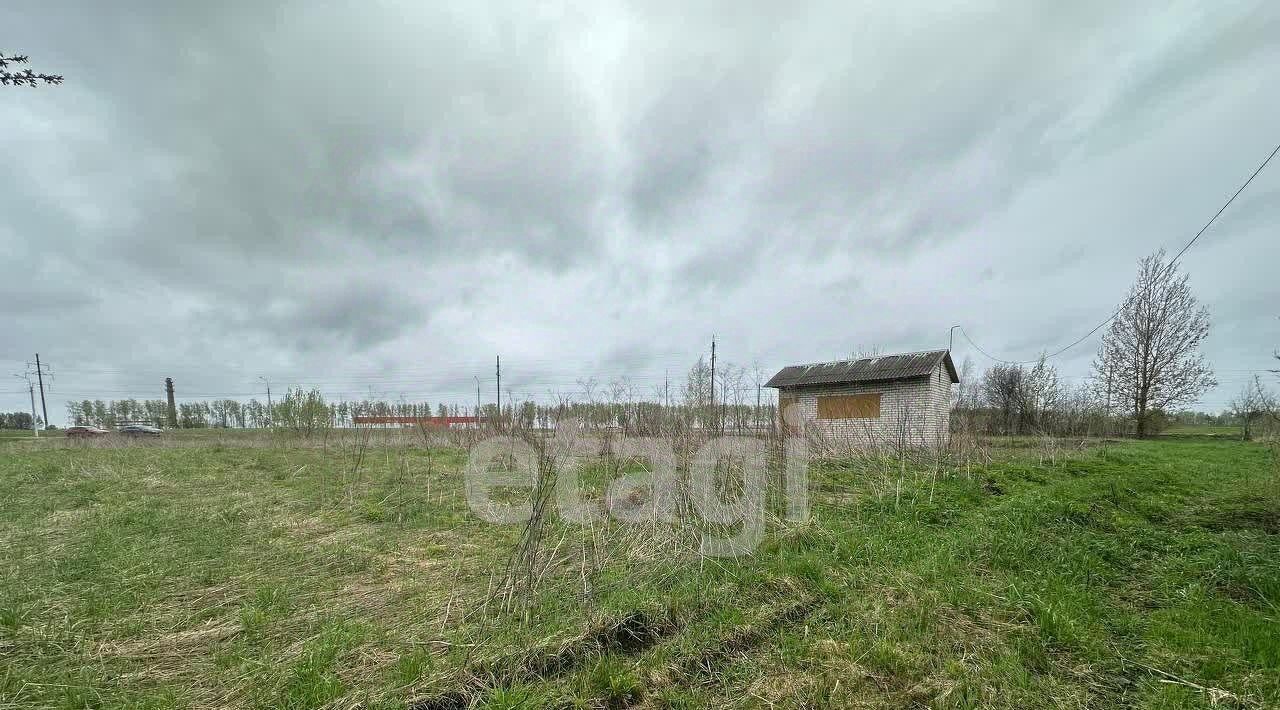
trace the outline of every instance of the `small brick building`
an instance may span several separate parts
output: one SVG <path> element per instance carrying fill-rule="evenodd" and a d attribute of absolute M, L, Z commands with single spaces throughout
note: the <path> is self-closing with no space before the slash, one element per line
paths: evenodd
<path fill-rule="evenodd" d="M 945 446 L 948 440 L 952 387 L 959 379 L 948 350 L 888 355 L 852 360 L 785 367 L 770 379 L 766 386 L 778 389 L 778 407 L 784 428 L 791 433 L 805 432 L 841 444 L 860 446 Z"/>

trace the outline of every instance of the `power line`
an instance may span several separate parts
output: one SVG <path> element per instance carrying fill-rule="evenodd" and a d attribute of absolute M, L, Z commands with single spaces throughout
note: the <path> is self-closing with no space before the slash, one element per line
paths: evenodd
<path fill-rule="evenodd" d="M 1248 178 L 1195 235 L 1166 265 L 1166 270 L 1174 267 L 1178 261 L 1215 222 L 1271 161 L 1280 151 L 1280 144 L 1277 144 L 1267 157 Z M 1124 305 L 1122 302 L 1108 317 L 1083 336 L 1062 348 L 1043 357 L 1049 359 L 1057 356 L 1081 343 L 1114 320 L 1122 310 Z M 976 344 L 962 327 L 959 329 L 971 346 L 981 354 L 994 361 L 1006 364 L 1018 365 L 1036 363 L 1039 359 L 1016 361 L 1006 360 L 992 356 Z"/>
<path fill-rule="evenodd" d="M 1213 216 L 1175 257 L 1170 261 L 1175 264 L 1209 228 L 1217 219 L 1235 200 L 1261 172 L 1280 150 L 1280 144 L 1277 145 L 1268 156 L 1232 196 Z"/>

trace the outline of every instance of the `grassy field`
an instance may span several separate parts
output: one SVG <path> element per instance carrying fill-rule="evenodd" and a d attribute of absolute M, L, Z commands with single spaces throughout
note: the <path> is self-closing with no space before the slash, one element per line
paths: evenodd
<path fill-rule="evenodd" d="M 1241 427 L 1236 425 L 1175 425 L 1161 432 L 1161 436 L 1166 437 L 1183 438 L 1188 437 L 1231 438 L 1240 439 L 1242 432 Z"/>
<path fill-rule="evenodd" d="M 883 461 L 828 461 L 813 473 L 813 519 L 803 524 L 774 523 L 755 556 L 720 560 L 697 557 L 680 532 L 551 524 L 528 586 L 503 585 L 521 530 L 485 524 L 469 512 L 462 498 L 463 450 L 406 440 L 362 446 L 339 437 L 320 444 L 259 437 L 184 437 L 168 445 L 91 446 L 0 442 L 0 707 L 529 707 L 1147 707 L 1269 707 L 1280 703 L 1280 481 L 1275 454 L 1264 446 L 1231 441 L 1173 439 L 1054 450 L 1017 447 L 938 467 L 889 465 Z"/>
<path fill-rule="evenodd" d="M 30 430 L 0 429 L 0 441 L 32 439 L 33 435 Z M 56 432 L 48 432 L 43 435 L 49 437 L 55 436 L 62 437 L 62 431 Z"/>

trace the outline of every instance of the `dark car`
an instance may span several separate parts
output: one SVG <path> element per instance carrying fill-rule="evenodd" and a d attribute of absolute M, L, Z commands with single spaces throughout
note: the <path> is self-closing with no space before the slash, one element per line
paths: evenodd
<path fill-rule="evenodd" d="M 65 429 L 65 436 L 72 438 L 94 438 L 103 436 L 109 433 L 107 430 L 92 426 L 72 426 Z"/>
<path fill-rule="evenodd" d="M 137 424 L 121 426 L 116 432 L 122 435 L 134 438 L 143 437 L 159 437 L 162 433 L 161 429 L 151 426 Z"/>

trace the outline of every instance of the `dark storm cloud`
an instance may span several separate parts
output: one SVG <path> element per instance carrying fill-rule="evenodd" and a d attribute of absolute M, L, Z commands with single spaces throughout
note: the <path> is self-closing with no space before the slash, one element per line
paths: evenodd
<path fill-rule="evenodd" d="M 488 360 L 497 349 L 573 380 L 582 362 L 616 371 L 667 368 L 675 351 L 694 359 L 712 331 L 739 357 L 814 360 L 846 354 L 859 342 L 899 349 L 936 346 L 954 321 L 965 320 L 993 352 L 1021 359 L 1070 341 L 1113 307 L 1141 253 L 1183 241 L 1255 164 L 1280 105 L 1263 90 L 1276 61 L 1280 11 L 1268 5 L 1031 3 L 943 9 L 931 3 L 860 7 L 846 3 L 607 3 L 582 6 L 339 2 L 61 2 L 0 8 L 0 50 L 28 53 L 38 69 L 66 75 L 64 86 L 0 94 L 7 129 L 0 137 L 0 291 L 10 323 L 0 356 L 22 358 L 38 347 L 100 372 L 184 367 L 210 390 L 239 391 L 260 374 L 396 372 L 431 353 L 444 369 Z M 1233 340 L 1213 346 L 1231 363 L 1268 342 L 1269 277 L 1208 258 L 1194 280 Z M 1267 257 L 1277 182 L 1260 179 L 1204 241 Z M 1084 369 L 1091 345 L 1063 360 Z M 110 378 L 85 378 L 80 388 L 109 387 Z M 465 385 L 471 370 L 442 378 Z"/>
<path fill-rule="evenodd" d="M 505 46 L 484 47 L 427 18 L 395 26 L 357 4 L 303 12 L 301 6 L 199 4 L 159 14 L 116 7 L 105 28 L 142 42 L 130 78 L 72 61 L 62 72 L 83 77 L 88 90 L 111 96 L 100 135 L 85 140 L 112 144 L 134 165 L 93 166 L 89 178 L 110 182 L 140 173 L 139 156 L 162 163 L 147 185 L 150 195 L 131 194 L 132 206 L 146 211 L 149 229 L 127 230 L 125 246 L 164 262 L 180 249 L 221 250 L 294 260 L 313 256 L 318 234 L 337 232 L 394 249 L 421 247 L 452 255 L 475 249 L 510 248 L 529 258 L 558 262 L 591 246 L 586 209 L 593 200 L 592 162 L 580 154 L 590 138 L 582 134 L 564 71 L 543 45 L 508 54 Z M 386 168 L 410 158 L 418 164 L 398 174 Z M 97 24 L 88 12 L 69 35 Z M 44 54 L 50 62 L 72 53 L 64 47 Z"/>
<path fill-rule="evenodd" d="M 959 13 L 932 21 L 877 17 L 856 11 L 809 21 L 799 12 L 784 22 L 736 25 L 717 16 L 681 29 L 691 41 L 678 44 L 659 93 L 635 123 L 638 166 L 628 197 L 637 227 L 657 236 L 694 228 L 698 236 L 713 232 L 713 251 L 727 243 L 744 261 L 762 252 L 781 230 L 758 227 L 783 227 L 789 249 L 809 249 L 815 260 L 831 249 L 870 249 L 880 258 L 895 258 L 953 236 L 997 211 L 1029 182 L 1051 173 L 1073 150 L 1121 126 L 1162 119 L 1197 87 L 1237 63 L 1257 58 L 1269 46 L 1254 24 L 1236 17 L 1222 29 L 1224 37 L 1190 43 L 1190 62 L 1180 55 L 1181 47 L 1163 38 L 1124 65 L 1109 62 L 1096 45 L 1122 39 L 1138 23 L 1161 20 L 1161 13 L 1132 11 L 1108 28 L 1098 27 L 1098 15 L 1025 6 L 996 12 Z M 754 272 L 738 261 L 707 253 L 688 266 L 688 274 L 722 284 L 750 278 Z M 1195 61 L 1214 43 L 1232 44 L 1222 62 Z M 708 227 L 698 213 L 728 210 L 738 217 Z M 1166 61 L 1179 64 L 1181 72 L 1159 70 Z"/>
<path fill-rule="evenodd" d="M 346 329 L 349 347 L 375 345 L 416 320 L 402 305 L 413 298 L 355 298 L 341 306 L 345 292 L 316 291 L 307 268 L 337 264 L 395 273 L 378 262 L 402 257 L 430 264 L 506 251 L 555 269 L 590 256 L 595 245 L 592 210 L 599 180 L 563 68 L 540 37 L 506 36 L 479 43 L 431 17 L 394 25 L 357 3 L 320 10 L 295 5 L 201 3 L 157 8 L 146 4 L 73 14 L 69 5 L 22 27 L 29 49 L 70 77 L 66 92 L 92 112 L 92 121 L 26 160 L 11 162 L 6 211 L 32 219 L 28 226 L 96 287 L 113 280 L 147 282 L 185 291 L 209 303 L 202 330 L 221 324 L 227 336 L 246 326 L 272 294 L 284 294 L 279 318 L 270 310 L 261 325 L 287 349 L 327 348 L 336 327 Z M 71 156 L 61 174 L 19 174 L 50 155 Z M 90 229 L 68 204 L 82 196 L 103 214 Z M 50 190 L 51 183 L 69 181 L 71 188 Z"/>
<path fill-rule="evenodd" d="M 368 283 L 344 283 L 331 287 L 323 287 L 299 293 L 280 294 L 264 293 L 261 301 L 249 307 L 214 305 L 202 314 L 219 331 L 227 333 L 260 333 L 292 341 L 301 350 L 338 349 L 357 352 L 394 339 L 423 316 L 423 310 L 414 303 L 412 297 L 390 284 Z"/>

